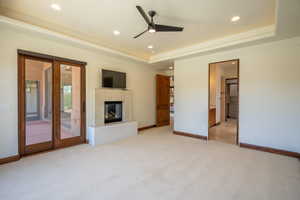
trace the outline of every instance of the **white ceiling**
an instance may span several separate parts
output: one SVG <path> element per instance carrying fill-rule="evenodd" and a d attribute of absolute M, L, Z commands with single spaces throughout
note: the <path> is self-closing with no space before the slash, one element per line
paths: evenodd
<path fill-rule="evenodd" d="M 187 1 L 173 0 L 67 0 L 32 0 L 28 1 L 22 0 L 0 0 L 1 14 L 12 18 L 36 25 L 71 36 L 145 59 L 149 59 L 150 56 L 202 42 L 227 36 L 275 24 L 275 0 L 191 0 Z M 131 38 L 145 29 L 146 25 L 144 21 L 135 8 L 136 5 L 140 5 L 147 11 L 152 9 L 157 11 L 158 15 L 155 19 L 156 23 L 177 26 L 185 26 L 184 32 L 180 33 L 147 33 L 138 39 Z M 60 4 L 62 11 L 55 11 L 49 7 L 53 3 Z M 241 20 L 236 23 L 230 21 L 231 17 L 236 15 L 240 16 Z M 117 37 L 111 33 L 115 30 L 119 30 L 122 33 Z M 154 53 L 146 47 L 150 44 L 154 46 Z"/>

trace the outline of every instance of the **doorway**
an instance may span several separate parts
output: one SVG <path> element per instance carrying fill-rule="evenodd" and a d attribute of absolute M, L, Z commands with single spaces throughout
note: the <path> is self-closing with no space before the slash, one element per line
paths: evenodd
<path fill-rule="evenodd" d="M 239 102 L 239 60 L 238 59 L 234 60 L 231 60 L 213 63 L 209 63 L 209 100 L 208 107 L 209 111 L 208 118 L 209 119 L 208 126 L 209 124 L 208 139 L 211 140 L 215 140 L 231 144 L 239 144 Z"/>
<path fill-rule="evenodd" d="M 86 63 L 47 55 L 20 50 L 18 50 L 18 77 L 19 127 L 19 152 L 21 156 L 30 154 L 69 146 L 86 142 L 85 141 L 85 67 Z"/>

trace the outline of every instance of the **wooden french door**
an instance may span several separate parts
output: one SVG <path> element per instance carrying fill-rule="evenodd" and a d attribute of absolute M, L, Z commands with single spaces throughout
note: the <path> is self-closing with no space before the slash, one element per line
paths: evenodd
<path fill-rule="evenodd" d="M 156 75 L 156 126 L 162 126 L 169 125 L 170 123 L 170 76 Z"/>
<path fill-rule="evenodd" d="M 41 54 L 20 50 L 18 52 L 18 76 L 19 128 L 19 152 L 21 156 L 38 152 L 50 150 L 78 144 L 85 142 L 85 113 L 85 64 L 87 63 Z"/>
<path fill-rule="evenodd" d="M 69 146 L 86 142 L 85 141 L 85 99 L 85 89 L 84 85 L 85 81 L 85 69 L 81 65 L 77 65 L 72 63 L 60 61 L 56 61 L 54 64 L 54 76 L 55 82 L 54 93 L 55 91 L 54 100 L 54 108 L 53 112 L 56 117 L 56 122 L 55 137 L 56 141 L 54 143 L 56 148 Z"/>

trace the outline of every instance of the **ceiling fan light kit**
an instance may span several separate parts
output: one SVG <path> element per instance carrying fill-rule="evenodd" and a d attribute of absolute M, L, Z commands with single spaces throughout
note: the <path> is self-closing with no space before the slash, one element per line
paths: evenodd
<path fill-rule="evenodd" d="M 156 31 L 154 28 L 150 28 L 148 32 L 153 33 L 157 32 Z"/>
<path fill-rule="evenodd" d="M 157 12 L 152 10 L 148 12 L 148 14 L 151 18 L 150 20 L 149 18 L 141 6 L 136 6 L 137 9 L 144 19 L 148 26 L 146 30 L 139 34 L 135 36 L 134 37 L 134 38 L 138 38 L 139 37 L 145 33 L 148 32 L 152 33 L 159 32 L 179 32 L 183 31 L 184 28 L 182 27 L 178 27 L 165 25 L 155 24 L 153 18 L 156 14 L 156 13 Z"/>

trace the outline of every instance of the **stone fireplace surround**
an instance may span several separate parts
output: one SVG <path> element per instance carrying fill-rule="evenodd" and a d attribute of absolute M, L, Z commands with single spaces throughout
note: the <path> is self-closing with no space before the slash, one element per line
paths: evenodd
<path fill-rule="evenodd" d="M 109 143 L 115 141 L 131 136 L 137 135 L 137 123 L 133 117 L 133 108 L 132 95 L 133 95 L 131 90 L 114 89 L 106 88 L 98 88 L 94 90 L 94 102 L 93 102 L 95 114 L 93 125 L 88 128 L 88 139 L 90 144 L 93 145 Z M 105 111 L 105 101 L 122 101 L 122 122 L 117 122 L 109 123 L 105 124 L 105 119 L 104 115 Z"/>

